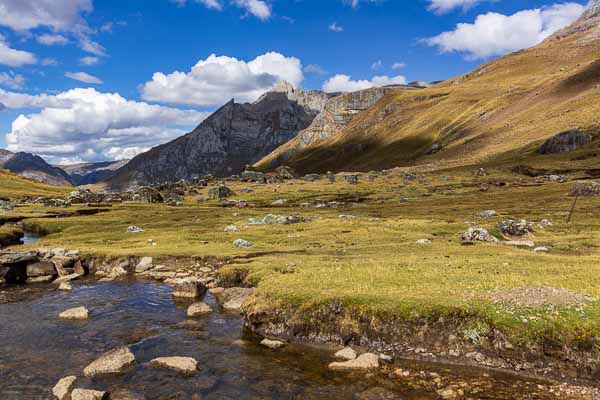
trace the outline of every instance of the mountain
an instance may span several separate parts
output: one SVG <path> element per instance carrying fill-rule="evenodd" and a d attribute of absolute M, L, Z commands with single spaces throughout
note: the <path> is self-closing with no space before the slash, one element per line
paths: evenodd
<path fill-rule="evenodd" d="M 92 163 L 85 163 L 69 165 L 56 165 L 55 167 L 59 168 L 68 174 L 73 184 L 77 186 L 84 185 L 95 184 L 113 177 L 114 172 L 129 162 L 129 160 L 121 160 L 119 161 Z"/>
<path fill-rule="evenodd" d="M 600 5 L 597 0 L 577 22 L 553 35 L 536 47 L 516 52 L 488 63 L 467 74 L 418 90 L 397 89 L 389 91 L 370 108 L 358 114 L 347 124 L 332 130 L 325 125 L 312 127 L 259 162 L 257 166 L 267 170 L 281 161 L 303 173 L 331 171 L 366 171 L 402 166 L 409 166 L 433 169 L 497 162 L 520 163 L 525 157 L 542 165 L 559 160 L 557 156 L 539 155 L 539 148 L 546 140 L 562 132 L 576 129 L 592 136 L 594 140 L 585 148 L 598 149 L 600 128 Z M 564 161 L 563 168 L 571 168 L 574 162 L 572 157 Z M 306 136 L 323 139 L 304 144 Z M 587 164 L 598 163 L 599 158 L 589 156 Z"/>
<path fill-rule="evenodd" d="M 330 95 L 317 91 L 305 91 L 293 88 L 290 84 L 283 82 L 253 103 L 239 104 L 232 100 L 218 110 L 204 121 L 193 131 L 168 143 L 156 147 L 145 153 L 138 155 L 117 171 L 114 176 L 106 182 L 111 189 L 122 189 L 130 186 L 153 184 L 182 179 L 189 179 L 207 174 L 218 176 L 227 176 L 241 172 L 247 164 L 252 164 L 293 138 L 302 130 L 308 127 L 316 116 L 323 110 Z"/>
<path fill-rule="evenodd" d="M 71 186 L 72 182 L 68 174 L 61 169 L 50 165 L 45 160 L 38 156 L 28 153 L 23 152 L 13 153 L 6 150 L 0 150 L 0 167 L 21 176 L 40 182 L 57 186 Z"/>

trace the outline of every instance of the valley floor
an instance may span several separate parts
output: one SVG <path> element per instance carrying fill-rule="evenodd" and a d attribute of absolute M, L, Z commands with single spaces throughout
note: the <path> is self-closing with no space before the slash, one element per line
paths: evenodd
<path fill-rule="evenodd" d="M 238 194 L 228 200 L 245 200 L 235 205 L 197 199 L 206 197 L 209 188 L 200 188 L 198 194 L 187 196 L 182 207 L 128 203 L 113 205 L 97 215 L 65 218 L 30 218 L 40 212 L 52 211 L 39 206 L 20 206 L 10 214 L 25 215 L 24 228 L 48 234 L 34 246 L 79 248 L 85 257 L 151 256 L 169 266 L 175 258 L 217 260 L 221 279 L 224 285 L 257 287 L 257 294 L 245 307 L 246 324 L 258 333 L 297 341 L 330 342 L 359 345 L 396 356 L 509 369 L 565 380 L 600 381 L 600 347 L 597 341 L 600 319 L 600 197 L 579 198 L 571 222 L 567 223 L 574 199 L 569 194 L 579 176 L 573 175 L 565 184 L 516 174 L 500 168 L 488 170 L 486 176 L 479 176 L 476 169 L 465 169 L 412 175 L 396 169 L 384 174 L 362 174 L 358 185 L 351 185 L 338 176 L 336 183 L 295 180 L 276 185 L 231 182 L 227 184 Z M 534 234 L 520 239 L 535 242 L 533 247 L 486 243 L 465 245 L 460 236 L 470 227 L 483 227 L 502 241 L 506 241 L 497 228 L 499 221 L 525 219 L 533 224 Z M 304 217 L 305 221 L 286 225 L 252 224 L 249 219 L 260 220 L 269 214 Z M 252 247 L 240 248 L 232 245 L 238 238 L 249 242 Z M 142 233 L 127 233 L 130 225 L 144 229 Z M 496 216 L 482 217 L 481 211 L 495 210 Z"/>

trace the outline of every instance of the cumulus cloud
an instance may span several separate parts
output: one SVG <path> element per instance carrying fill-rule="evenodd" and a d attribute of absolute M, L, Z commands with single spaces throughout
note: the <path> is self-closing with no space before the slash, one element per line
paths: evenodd
<path fill-rule="evenodd" d="M 427 9 L 438 14 L 443 14 L 451 11 L 458 8 L 461 8 L 465 10 L 475 6 L 485 0 L 429 0 L 430 4 Z"/>
<path fill-rule="evenodd" d="M 344 30 L 345 29 L 341 26 L 336 23 L 338 22 L 332 22 L 328 27 L 328 29 L 334 32 L 343 32 Z"/>
<path fill-rule="evenodd" d="M 65 45 L 70 42 L 69 41 L 65 36 L 57 34 L 44 34 L 37 37 L 37 41 L 41 44 L 48 45 L 48 46 L 59 45 Z"/>
<path fill-rule="evenodd" d="M 0 33 L 0 64 L 5 65 L 12 67 L 19 67 L 24 65 L 33 64 L 37 62 L 36 56 L 32 53 L 11 48 L 4 37 Z"/>
<path fill-rule="evenodd" d="M 262 20 L 268 20 L 271 16 L 271 9 L 269 5 L 265 1 L 261 0 L 234 0 L 234 4 L 246 10 L 250 14 Z"/>
<path fill-rule="evenodd" d="M 524 10 L 508 16 L 492 12 L 478 16 L 474 23 L 459 23 L 453 31 L 444 32 L 437 36 L 424 40 L 428 45 L 438 47 L 442 53 L 458 52 L 464 54 L 466 59 L 482 59 L 507 53 L 536 45 L 552 34 L 575 21 L 585 11 L 585 6 L 575 3 L 562 3 L 543 8 Z"/>
<path fill-rule="evenodd" d="M 287 57 L 277 52 L 271 52 L 257 57 L 253 60 L 248 62 L 231 57 L 212 55 L 205 60 L 201 60 L 188 72 L 175 71 L 169 74 L 158 72 L 154 74 L 152 80 L 144 84 L 140 89 L 143 100 L 175 104 L 183 104 L 201 106 L 219 106 L 234 98 L 239 102 L 252 102 L 280 81 L 285 80 L 298 87 L 303 79 L 302 65 L 299 59 L 292 57 Z"/>
<path fill-rule="evenodd" d="M 9 71 L 11 72 L 4 72 L 0 73 L 0 86 L 7 87 L 13 89 L 21 89 L 24 87 L 25 79 L 22 75 L 13 73 L 15 72 Z"/>
<path fill-rule="evenodd" d="M 190 110 L 183 110 L 127 100 L 118 94 L 102 93 L 92 89 L 75 89 L 55 95 L 29 95 L 4 91 L 0 89 L 0 102 L 8 108 L 41 108 L 38 113 L 19 116 L 12 124 L 11 131 L 5 136 L 9 151 L 26 151 L 39 154 L 52 162 L 95 161 L 110 159 L 129 158 L 155 145 L 165 142 L 181 135 L 206 118 L 206 113 Z"/>
<path fill-rule="evenodd" d="M 87 73 L 83 72 L 65 72 L 65 77 L 81 82 L 91 84 L 101 84 L 104 82 L 103 81 L 96 77 Z"/>
<path fill-rule="evenodd" d="M 386 76 L 376 76 L 369 80 L 353 80 L 350 76 L 342 74 L 338 74 L 326 81 L 323 85 L 323 90 L 330 93 L 337 92 L 353 92 L 366 89 L 373 87 L 378 87 L 390 85 L 395 85 L 406 84 L 406 78 L 403 76 L 396 76 L 392 77 Z"/>

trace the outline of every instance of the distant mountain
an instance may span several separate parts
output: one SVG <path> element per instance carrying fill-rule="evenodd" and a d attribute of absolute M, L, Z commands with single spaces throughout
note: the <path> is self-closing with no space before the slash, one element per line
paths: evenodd
<path fill-rule="evenodd" d="M 170 142 L 156 147 L 145 153 L 139 155 L 117 171 L 107 182 L 111 189 L 121 189 L 136 185 L 153 184 L 211 174 L 218 176 L 227 176 L 241 172 L 247 164 L 252 164 L 297 135 L 302 130 L 308 127 L 316 116 L 322 111 L 331 95 L 317 91 L 305 91 L 293 88 L 290 84 L 283 82 L 253 103 L 239 104 L 232 100 L 201 123 L 194 131 Z"/>
<path fill-rule="evenodd" d="M 85 163 L 70 165 L 55 165 L 55 167 L 59 168 L 66 172 L 69 176 L 74 185 L 78 186 L 91 184 L 95 184 L 108 179 L 113 176 L 114 172 L 129 162 L 129 160 L 93 163 Z"/>
<path fill-rule="evenodd" d="M 598 168 L 600 138 L 600 1 L 595 1 L 577 22 L 553 35 L 537 46 L 510 54 L 483 65 L 468 73 L 431 86 L 416 90 L 398 88 L 387 91 L 378 101 L 342 125 L 337 122 L 347 120 L 326 105 L 326 113 L 316 119 L 312 126 L 259 162 L 257 166 L 266 169 L 284 163 L 302 173 L 333 171 L 367 171 L 398 167 L 417 167 L 430 170 L 443 168 L 478 165 L 484 163 L 523 163 L 525 158 L 546 168 L 555 158 L 540 154 L 540 146 L 547 140 L 563 132 L 577 130 L 592 137 L 593 141 L 580 150 L 581 155 L 573 155 L 560 169 L 572 168 L 576 160 L 586 160 L 587 168 Z M 329 101 L 332 105 L 342 100 L 337 98 Z"/>
<path fill-rule="evenodd" d="M 71 186 L 72 182 L 68 174 L 61 169 L 50 165 L 45 160 L 38 156 L 28 153 L 23 152 L 13 153 L 6 150 L 0 150 L 0 167 L 21 176 L 40 182 L 57 186 Z"/>

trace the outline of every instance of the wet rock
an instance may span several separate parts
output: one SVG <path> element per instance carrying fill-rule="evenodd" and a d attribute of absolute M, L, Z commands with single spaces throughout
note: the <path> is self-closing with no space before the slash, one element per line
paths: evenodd
<path fill-rule="evenodd" d="M 72 287 L 70 283 L 71 282 L 61 282 L 58 289 L 64 291 L 72 291 Z"/>
<path fill-rule="evenodd" d="M 27 277 L 32 278 L 43 276 L 53 276 L 57 274 L 57 272 L 53 263 L 49 261 L 44 260 L 27 265 Z"/>
<path fill-rule="evenodd" d="M 278 349 L 284 346 L 285 344 L 284 342 L 276 340 L 272 340 L 266 338 L 261 341 L 261 345 L 271 349 Z"/>
<path fill-rule="evenodd" d="M 77 378 L 76 376 L 68 376 L 59 380 L 52 390 L 53 395 L 59 400 L 68 400 L 68 396 L 70 392 L 73 385 Z"/>
<path fill-rule="evenodd" d="M 135 269 L 136 274 L 137 273 L 142 273 L 152 269 L 153 267 L 153 261 L 152 257 L 143 257 L 137 265 Z"/>
<path fill-rule="evenodd" d="M 192 374 L 197 372 L 198 364 L 196 360 L 192 358 L 188 357 L 160 357 L 150 361 L 150 364 L 161 367 L 170 369 L 186 374 Z"/>
<path fill-rule="evenodd" d="M 62 276 L 58 278 L 53 281 L 53 284 L 61 284 L 64 282 L 69 282 L 76 279 L 82 276 L 76 273 L 74 273 L 66 276 Z"/>
<path fill-rule="evenodd" d="M 346 360 L 352 360 L 356 359 L 358 355 L 357 355 L 356 351 L 349 347 L 347 347 L 335 353 L 333 357 Z"/>
<path fill-rule="evenodd" d="M 27 284 L 46 283 L 53 281 L 54 277 L 51 275 L 47 275 L 49 276 L 40 276 L 29 278 L 26 281 Z"/>
<path fill-rule="evenodd" d="M 129 233 L 136 234 L 145 232 L 146 231 L 142 228 L 137 226 L 129 226 L 127 229 L 127 233 Z"/>
<path fill-rule="evenodd" d="M 592 141 L 592 136 L 577 130 L 573 130 L 561 133 L 547 140 L 539 149 L 540 154 L 554 154 L 574 151 L 586 145 Z"/>
<path fill-rule="evenodd" d="M 243 304 L 247 299 L 255 294 L 256 290 L 255 288 L 229 288 L 224 290 L 221 294 L 217 296 L 218 301 L 221 303 L 223 308 L 227 310 L 240 310 Z"/>
<path fill-rule="evenodd" d="M 188 307 L 187 312 L 188 317 L 196 317 L 212 313 L 213 310 L 210 306 L 203 302 L 199 302 L 193 304 Z"/>
<path fill-rule="evenodd" d="M 379 367 L 379 357 L 375 354 L 369 353 L 365 353 L 356 358 L 356 359 L 343 362 L 334 362 L 329 365 L 329 369 L 336 370 L 362 370 L 375 369 Z"/>
<path fill-rule="evenodd" d="M 196 298 L 201 297 L 205 293 L 207 289 L 205 285 L 198 281 L 193 279 L 179 279 L 175 284 L 173 290 L 173 296 L 183 298 Z"/>
<path fill-rule="evenodd" d="M 471 227 L 467 232 L 463 233 L 461 239 L 466 242 L 482 242 L 493 243 L 497 243 L 500 241 L 496 237 L 492 236 L 486 229 L 482 228 L 475 228 Z"/>
<path fill-rule="evenodd" d="M 94 377 L 99 375 L 119 373 L 131 366 L 135 363 L 135 357 L 128 347 L 122 347 L 110 351 L 104 354 L 85 368 L 84 371 L 85 376 L 90 377 Z"/>
<path fill-rule="evenodd" d="M 502 234 L 509 236 L 525 236 L 530 234 L 534 232 L 533 224 L 525 220 L 506 220 L 498 223 L 498 228 Z"/>
<path fill-rule="evenodd" d="M 238 239 L 233 242 L 233 246 L 237 248 L 250 248 L 254 245 L 252 243 L 246 240 L 242 239 Z"/>
<path fill-rule="evenodd" d="M 108 400 L 108 394 L 107 392 L 85 389 L 74 389 L 71 395 L 71 400 Z"/>
<path fill-rule="evenodd" d="M 59 316 L 61 319 L 80 320 L 85 320 L 89 318 L 89 313 L 88 309 L 82 306 L 81 307 L 77 307 L 75 308 L 69 309 L 60 313 Z"/>

